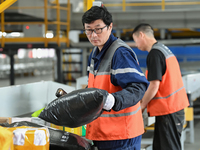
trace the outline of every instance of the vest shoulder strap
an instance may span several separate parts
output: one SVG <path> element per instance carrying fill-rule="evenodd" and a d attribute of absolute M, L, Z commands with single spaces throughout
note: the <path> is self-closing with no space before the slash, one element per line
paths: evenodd
<path fill-rule="evenodd" d="M 104 57 L 101 62 L 100 67 L 98 71 L 101 72 L 110 72 L 111 68 L 112 59 L 114 54 L 119 47 L 125 47 L 131 50 L 132 51 L 137 62 L 138 62 L 138 61 L 137 57 L 135 53 L 125 42 L 118 38 L 117 40 L 113 42 L 106 52 L 105 56 Z"/>
<path fill-rule="evenodd" d="M 170 58 L 168 57 L 174 56 L 174 55 L 168 47 L 161 43 L 157 42 L 157 43 L 153 45 L 152 49 L 156 49 L 160 51 L 164 54 L 165 58 Z"/>

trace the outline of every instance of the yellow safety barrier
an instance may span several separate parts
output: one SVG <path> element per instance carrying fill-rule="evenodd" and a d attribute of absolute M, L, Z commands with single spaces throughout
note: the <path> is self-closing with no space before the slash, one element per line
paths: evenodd
<path fill-rule="evenodd" d="M 145 132 L 147 130 L 154 130 L 154 124 L 152 124 L 152 125 L 145 128 Z"/>
<path fill-rule="evenodd" d="M 193 111 L 193 107 L 188 107 L 184 109 L 185 113 L 185 120 L 188 121 L 192 121 L 194 118 Z"/>

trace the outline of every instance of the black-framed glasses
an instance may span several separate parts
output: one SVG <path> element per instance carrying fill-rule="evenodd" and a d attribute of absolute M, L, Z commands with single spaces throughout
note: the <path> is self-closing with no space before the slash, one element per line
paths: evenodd
<path fill-rule="evenodd" d="M 101 28 L 89 29 L 85 29 L 84 31 L 86 35 L 90 35 L 94 32 L 93 31 L 97 34 L 101 34 L 103 29 L 106 27 L 107 27 L 107 25 Z"/>

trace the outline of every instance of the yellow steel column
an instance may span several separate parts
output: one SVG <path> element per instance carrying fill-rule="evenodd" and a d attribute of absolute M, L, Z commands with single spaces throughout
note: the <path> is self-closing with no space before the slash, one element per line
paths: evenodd
<path fill-rule="evenodd" d="M 94 0 L 87 0 L 87 10 L 88 10 L 92 7 Z"/>
<path fill-rule="evenodd" d="M 71 72 L 72 70 L 72 63 L 71 65 L 72 59 L 72 55 L 70 54 L 69 53 L 68 62 L 70 62 L 68 67 L 68 71 Z M 67 79 L 69 80 L 68 85 L 71 85 L 72 75 L 72 73 L 67 73 Z M 71 50 L 70 51 L 71 53 Z"/>
<path fill-rule="evenodd" d="M 87 0 L 83 0 L 83 11 L 85 12 L 87 9 Z"/>
<path fill-rule="evenodd" d="M 126 11 L 126 0 L 123 0 L 122 3 L 123 12 L 124 11 Z"/>
<path fill-rule="evenodd" d="M 0 13 L 1 13 L 10 6 L 18 0 L 7 0 L 5 1 L 1 1 L 0 9 Z"/>
<path fill-rule="evenodd" d="M 5 31 L 4 26 L 4 12 L 1 12 L 1 26 L 2 38 L 0 39 L 2 39 L 1 43 L 1 47 L 4 47 L 5 45 L 5 39 L 3 35 L 4 31 Z M 2 3 L 2 2 L 5 0 L 1 0 L 1 5 Z"/>
<path fill-rule="evenodd" d="M 47 9 L 48 1 L 46 0 L 44 0 L 44 16 L 45 30 L 45 39 L 44 43 L 45 47 L 48 47 L 48 43 L 46 35 L 47 34 L 48 26 L 48 22 L 47 13 L 48 7 Z"/>
<path fill-rule="evenodd" d="M 60 48 L 60 7 L 59 0 L 56 0 L 57 16 L 57 32 L 56 30 L 57 38 L 57 43 Z"/>
<path fill-rule="evenodd" d="M 69 37 L 70 25 L 70 19 L 71 9 L 70 0 L 68 0 L 67 7 L 67 26 L 66 33 L 67 43 L 67 47 L 71 46 L 70 45 Z"/>
<path fill-rule="evenodd" d="M 162 10 L 165 10 L 165 0 L 162 0 Z"/>

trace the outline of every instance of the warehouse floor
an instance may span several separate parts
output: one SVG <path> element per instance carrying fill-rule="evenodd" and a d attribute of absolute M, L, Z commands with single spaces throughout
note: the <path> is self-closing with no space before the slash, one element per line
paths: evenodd
<path fill-rule="evenodd" d="M 187 134 L 186 138 L 187 136 L 187 138 L 184 145 L 184 150 L 200 150 L 200 119 L 195 119 L 194 122 L 194 141 L 195 139 L 194 143 L 190 143 L 189 140 L 189 134 Z"/>
<path fill-rule="evenodd" d="M 185 142 L 184 145 L 184 150 L 200 150 L 200 119 L 194 119 L 194 137 L 195 141 L 194 143 L 190 143 L 189 140 L 189 132 L 187 132 L 186 138 L 187 137 Z M 43 81 L 52 81 L 53 79 L 53 78 L 52 74 L 44 74 L 46 75 L 33 76 L 21 77 L 17 77 L 15 80 L 15 84 L 18 85 L 30 83 Z M 9 79 L 0 79 L 0 88 L 2 87 L 9 86 Z"/>

